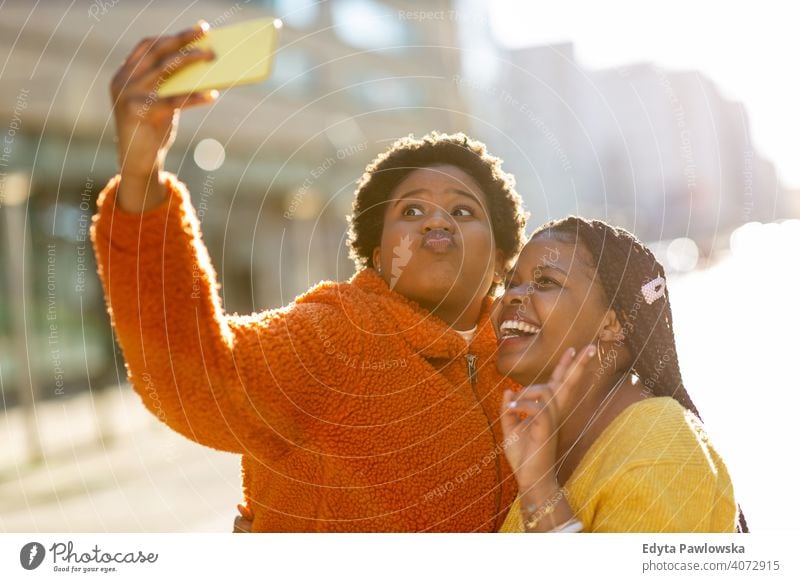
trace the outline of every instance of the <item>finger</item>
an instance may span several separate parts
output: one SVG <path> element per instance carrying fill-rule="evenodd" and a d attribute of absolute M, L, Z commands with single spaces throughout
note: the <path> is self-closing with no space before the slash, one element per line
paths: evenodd
<path fill-rule="evenodd" d="M 596 346 L 590 344 L 579 353 L 573 360 L 561 381 L 552 385 L 553 392 L 556 406 L 559 411 L 559 415 L 570 408 L 570 401 L 572 401 L 574 392 L 582 386 L 585 390 L 584 381 L 585 374 L 589 364 L 593 359 L 596 354 Z"/>
<path fill-rule="evenodd" d="M 188 94 L 162 98 L 158 100 L 158 104 L 174 109 L 187 109 L 195 106 L 207 104 L 216 100 L 219 96 L 218 90 L 211 90 L 209 91 L 204 91 Z"/>
<path fill-rule="evenodd" d="M 212 51 L 204 49 L 193 49 L 183 54 L 172 54 L 161 61 L 154 67 L 140 76 L 137 80 L 146 90 L 161 83 L 180 70 L 196 62 L 202 62 L 213 60 L 214 54 Z"/>
<path fill-rule="evenodd" d="M 575 356 L 576 352 L 575 348 L 569 347 L 565 352 L 560 359 L 550 378 L 551 382 L 561 382 L 566 375 L 566 373 Z"/>
<path fill-rule="evenodd" d="M 506 390 L 504 393 L 500 417 L 501 425 L 504 434 L 504 438 L 508 438 L 513 434 L 515 429 L 519 423 L 519 419 L 514 413 L 513 407 L 509 407 L 514 400 L 514 393 L 510 390 Z"/>
<path fill-rule="evenodd" d="M 157 41 L 159 37 L 148 37 L 139 41 L 132 51 L 127 56 L 123 64 L 125 66 L 135 66 Z"/>
<path fill-rule="evenodd" d="M 180 52 L 185 53 L 192 49 L 192 44 L 207 34 L 208 24 L 202 21 L 193 27 L 176 34 L 144 39 L 131 55 L 124 67 L 129 78 L 135 78 L 144 73 L 149 73 L 153 68 L 158 68 L 160 61 L 172 53 Z"/>
<path fill-rule="evenodd" d="M 566 372 L 565 376 L 560 383 L 562 387 L 567 386 L 569 389 L 578 383 L 584 371 L 587 369 L 588 365 L 593 359 L 597 352 L 597 347 L 593 344 L 589 344 L 576 356 Z"/>
<path fill-rule="evenodd" d="M 253 514 L 252 508 L 242 503 L 237 503 L 237 509 L 242 517 L 243 517 L 247 520 L 251 521 L 254 519 Z"/>
<path fill-rule="evenodd" d="M 511 402 L 508 409 L 514 412 L 519 420 L 525 420 L 531 416 L 547 409 L 552 400 L 552 394 L 548 393 L 542 393 L 538 394 L 532 394 L 523 398 Z"/>
<path fill-rule="evenodd" d="M 252 521 L 248 520 L 241 516 L 237 516 L 234 521 L 233 533 L 252 533 Z"/>
<path fill-rule="evenodd" d="M 145 72 L 149 72 L 150 68 L 168 52 L 200 38 L 206 34 L 209 28 L 208 23 L 201 20 L 193 27 L 174 35 L 158 37 L 148 37 L 140 41 L 126 59 L 115 75 L 112 83 L 113 93 L 118 93 L 121 89 L 129 84 L 131 80 Z"/>
<path fill-rule="evenodd" d="M 207 22 L 201 20 L 193 26 L 180 32 L 175 34 L 159 36 L 154 39 L 147 39 L 145 49 L 139 60 L 143 64 L 148 62 L 152 63 L 162 58 L 168 54 L 177 51 L 186 45 L 194 42 L 205 36 L 210 28 Z"/>
<path fill-rule="evenodd" d="M 560 385 L 572 378 L 574 382 L 574 372 L 584 370 L 588 364 L 596 354 L 596 346 L 593 344 L 588 344 L 576 357 L 574 347 L 567 350 L 551 376 L 550 385 Z"/>
<path fill-rule="evenodd" d="M 235 518 L 234 523 L 234 533 L 252 533 L 253 516 L 252 509 L 244 504 L 240 503 L 236 505 L 240 515 Z"/>
<path fill-rule="evenodd" d="M 531 401 L 527 402 L 520 402 L 513 408 L 509 408 L 510 412 L 517 417 L 517 426 L 522 421 L 530 420 L 534 419 L 544 411 L 546 407 L 546 404 L 540 401 Z"/>
<path fill-rule="evenodd" d="M 529 385 L 522 389 L 514 395 L 513 400 L 519 401 L 532 401 L 539 400 L 546 403 L 552 397 L 553 393 L 550 385 L 546 384 Z"/>
<path fill-rule="evenodd" d="M 517 424 L 521 421 L 526 420 L 544 410 L 552 397 L 550 390 L 540 385 L 535 391 L 530 387 L 510 396 L 506 404 L 506 410 L 516 416 Z"/>

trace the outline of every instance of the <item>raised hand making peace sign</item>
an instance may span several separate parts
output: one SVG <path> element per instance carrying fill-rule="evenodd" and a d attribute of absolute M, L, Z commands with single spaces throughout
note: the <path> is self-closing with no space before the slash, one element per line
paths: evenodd
<path fill-rule="evenodd" d="M 518 392 L 505 391 L 501 419 L 505 440 L 508 444 L 505 453 L 522 491 L 535 485 L 545 479 L 555 478 L 559 429 L 581 393 L 587 366 L 596 354 L 596 346 L 592 344 L 583 349 L 577 357 L 575 349 L 571 347 L 563 354 L 548 383 L 531 385 Z"/>

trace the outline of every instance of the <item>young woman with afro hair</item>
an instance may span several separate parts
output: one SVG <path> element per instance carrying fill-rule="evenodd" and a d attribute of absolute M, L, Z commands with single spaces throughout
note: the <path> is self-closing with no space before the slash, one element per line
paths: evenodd
<path fill-rule="evenodd" d="M 134 118 L 130 105 L 154 82 L 132 64 L 158 71 L 158 62 L 146 63 L 155 43 L 131 56 L 111 86 L 115 98 L 121 170 L 102 191 L 92 229 L 93 242 L 108 307 L 127 365 L 129 380 L 147 408 L 174 430 L 203 445 L 242 455 L 243 502 L 240 507 L 255 532 L 349 532 L 386 531 L 491 532 L 499 530 L 518 491 L 504 453 L 499 417 L 503 391 L 517 386 L 497 372 L 494 362 L 496 339 L 488 318 L 493 291 L 522 245 L 525 219 L 512 179 L 482 144 L 462 134 L 401 138 L 367 168 L 357 187 L 350 224 L 350 247 L 358 272 L 346 282 L 321 282 L 283 308 L 240 317 L 222 312 L 217 282 L 186 187 L 162 165 L 174 133 L 173 109 L 181 104 L 160 100 L 147 110 L 149 126 Z"/>

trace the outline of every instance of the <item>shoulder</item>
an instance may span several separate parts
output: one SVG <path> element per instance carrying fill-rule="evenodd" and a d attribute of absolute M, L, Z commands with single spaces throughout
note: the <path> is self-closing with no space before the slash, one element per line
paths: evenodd
<path fill-rule="evenodd" d="M 374 314 L 374 302 L 370 301 L 366 293 L 349 282 L 322 281 L 294 299 L 291 303 L 280 308 L 266 310 L 248 315 L 233 314 L 228 317 L 229 326 L 235 335 L 256 335 L 263 339 L 278 336 L 290 336 L 294 338 L 306 338 L 323 346 L 334 338 L 340 341 L 350 341 L 367 333 L 375 332 L 377 327 L 384 319 Z"/>
<path fill-rule="evenodd" d="M 228 317 L 231 328 L 248 328 L 266 332 L 271 329 L 276 330 L 286 326 L 296 326 L 310 330 L 315 324 L 326 325 L 343 321 L 345 317 L 345 304 L 352 304 L 347 283 L 340 283 L 325 281 L 314 286 L 285 306 L 278 308 L 265 310 L 247 315 L 233 314 Z"/>
<path fill-rule="evenodd" d="M 635 403 L 623 411 L 592 446 L 573 485 L 577 490 L 598 500 L 603 499 L 603 507 L 608 523 L 598 525 L 597 531 L 717 531 L 732 531 L 736 510 L 732 485 L 726 466 L 712 444 L 700 420 L 671 398 L 657 397 Z M 610 523 L 616 520 L 623 529 L 615 530 Z"/>
<path fill-rule="evenodd" d="M 615 473 L 639 466 L 664 465 L 675 464 L 685 466 L 689 465 L 706 466 L 713 465 L 716 454 L 703 426 L 699 419 L 670 397 L 654 397 L 633 404 L 623 411 L 606 429 L 590 452 L 598 456 L 599 464 L 605 474 Z"/>

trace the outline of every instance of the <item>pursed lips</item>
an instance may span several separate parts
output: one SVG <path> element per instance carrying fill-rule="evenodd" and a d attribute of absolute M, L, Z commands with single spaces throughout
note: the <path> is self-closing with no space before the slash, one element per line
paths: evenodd
<path fill-rule="evenodd" d="M 421 247 L 439 253 L 446 252 L 455 246 L 454 236 L 448 231 L 441 229 L 434 229 L 425 233 L 422 238 L 422 242 Z"/>

